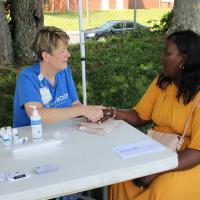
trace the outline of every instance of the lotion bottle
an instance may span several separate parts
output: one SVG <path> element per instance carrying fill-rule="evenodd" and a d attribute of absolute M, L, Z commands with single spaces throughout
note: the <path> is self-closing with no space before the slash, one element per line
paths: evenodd
<path fill-rule="evenodd" d="M 36 106 L 31 106 L 29 107 L 33 108 L 33 112 L 31 118 L 30 116 L 31 122 L 32 136 L 32 140 L 35 141 L 41 141 L 43 136 L 42 129 L 41 116 L 39 114 L 37 108 L 36 110 Z"/>

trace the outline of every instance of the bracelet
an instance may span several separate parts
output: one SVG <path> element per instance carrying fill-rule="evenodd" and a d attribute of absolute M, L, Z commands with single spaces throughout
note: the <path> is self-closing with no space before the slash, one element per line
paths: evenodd
<path fill-rule="evenodd" d="M 112 107 L 113 111 L 113 113 L 112 118 L 115 119 L 116 115 L 116 108 Z"/>

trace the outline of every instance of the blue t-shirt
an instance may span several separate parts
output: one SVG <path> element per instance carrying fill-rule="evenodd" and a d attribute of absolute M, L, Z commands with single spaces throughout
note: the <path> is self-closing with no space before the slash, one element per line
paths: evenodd
<path fill-rule="evenodd" d="M 26 113 L 24 105 L 29 102 L 38 102 L 42 104 L 44 108 L 58 108 L 71 107 L 73 102 L 79 99 L 78 98 L 76 90 L 69 65 L 66 66 L 66 69 L 61 71 L 56 74 L 54 87 L 45 77 L 41 81 L 37 78 L 40 73 L 40 63 L 29 66 L 22 70 L 18 77 L 16 84 L 14 99 L 14 106 L 13 127 L 19 127 L 26 126 L 30 125 L 30 119 Z M 41 88 L 45 87 L 50 93 L 52 98 L 47 104 L 42 101 Z"/>

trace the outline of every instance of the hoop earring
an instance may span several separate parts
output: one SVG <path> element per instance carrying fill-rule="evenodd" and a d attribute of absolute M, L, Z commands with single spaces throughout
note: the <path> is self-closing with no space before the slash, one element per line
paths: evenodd
<path fill-rule="evenodd" d="M 179 69 L 180 67 L 180 71 L 182 71 L 184 69 L 184 65 L 182 64 L 180 64 Z"/>

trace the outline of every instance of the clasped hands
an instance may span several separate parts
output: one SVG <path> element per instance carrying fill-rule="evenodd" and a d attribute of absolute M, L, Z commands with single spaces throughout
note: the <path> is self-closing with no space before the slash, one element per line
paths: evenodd
<path fill-rule="evenodd" d="M 97 123 L 101 123 L 105 121 L 110 118 L 114 118 L 115 116 L 115 109 L 112 107 L 103 107 L 102 109 L 103 115 L 104 116 L 100 118 L 97 122 Z M 91 122 L 91 120 L 87 119 L 88 122 Z"/>
<path fill-rule="evenodd" d="M 105 121 L 110 118 L 114 118 L 115 116 L 115 109 L 112 107 L 108 108 L 102 109 L 103 113 L 103 117 L 97 122 L 100 123 L 101 123 Z"/>

